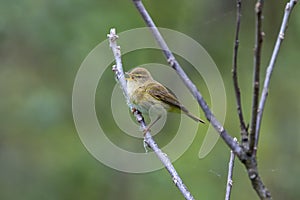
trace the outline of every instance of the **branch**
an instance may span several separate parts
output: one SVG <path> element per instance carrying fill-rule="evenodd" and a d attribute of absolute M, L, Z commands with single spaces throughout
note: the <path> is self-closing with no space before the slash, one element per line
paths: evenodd
<path fill-rule="evenodd" d="M 248 141 L 248 131 L 244 120 L 242 108 L 241 97 L 240 90 L 238 82 L 237 67 L 238 50 L 239 44 L 239 34 L 240 28 L 241 8 L 241 0 L 237 0 L 237 4 L 236 23 L 235 42 L 234 45 L 233 62 L 233 66 L 232 73 L 234 87 L 236 99 L 237 109 L 238 115 L 240 122 L 241 134 L 241 138 L 242 146 L 245 148 Z"/>
<path fill-rule="evenodd" d="M 107 35 L 107 38 L 108 36 L 110 46 L 112 50 L 113 54 L 115 58 L 116 64 L 117 65 L 113 66 L 113 71 L 115 72 L 116 76 L 116 78 L 120 84 L 122 90 L 127 104 L 130 107 L 131 111 L 133 107 L 132 106 L 130 103 L 130 101 L 127 90 L 127 85 L 122 65 L 121 55 L 120 46 L 118 46 L 116 40 L 118 39 L 118 35 L 116 35 L 116 31 L 113 27 Z"/>
<path fill-rule="evenodd" d="M 132 105 L 130 103 L 129 97 L 127 91 L 127 85 L 124 74 L 122 66 L 121 57 L 120 47 L 118 46 L 117 45 L 116 41 L 118 37 L 116 34 L 116 30 L 115 29 L 111 29 L 109 34 L 107 35 L 110 43 L 110 46 L 113 52 L 116 62 L 116 66 L 113 67 L 113 71 L 115 72 L 117 80 L 118 80 L 120 84 L 127 103 L 131 110 L 133 110 L 134 116 L 135 116 L 137 121 L 142 129 L 142 130 L 146 130 L 147 128 L 146 124 L 141 113 L 134 109 Z M 173 181 L 176 186 L 187 200 L 194 200 L 193 196 L 191 194 L 176 171 L 170 160 L 165 153 L 162 152 L 156 143 L 153 139 L 149 131 L 147 131 L 144 138 L 144 142 L 150 147 L 161 161 L 171 176 Z"/>
<path fill-rule="evenodd" d="M 211 111 L 200 93 L 192 82 L 183 70 L 168 47 L 150 16 L 144 6 L 141 0 L 133 0 L 133 2 L 143 18 L 163 52 L 167 60 L 171 67 L 175 70 L 186 86 L 190 91 L 204 112 L 206 117 L 210 122 L 215 129 L 220 135 L 221 137 L 230 148 L 241 160 L 245 161 L 246 157 L 245 153 L 238 143 L 233 140 L 233 139 L 227 132 L 222 125 L 216 118 Z"/>
<path fill-rule="evenodd" d="M 263 8 L 264 0 L 258 0 L 255 6 L 256 18 L 256 34 L 254 52 L 254 70 L 253 85 L 253 89 L 252 110 L 252 115 L 250 131 L 249 144 L 249 154 L 252 154 L 254 150 L 255 138 L 255 132 L 257 120 L 258 109 L 259 97 L 260 77 L 260 71 L 261 51 L 264 33 L 262 31 L 262 23 L 263 17 L 262 12 Z"/>
<path fill-rule="evenodd" d="M 230 200 L 231 191 L 233 183 L 232 179 L 233 175 L 234 162 L 235 156 L 233 152 L 232 151 L 231 149 L 230 155 L 230 159 L 228 167 L 228 171 L 227 184 L 226 191 L 225 200 Z M 235 141 L 238 141 L 236 140 L 238 139 L 234 138 Z"/>
<path fill-rule="evenodd" d="M 292 11 L 297 2 L 297 0 L 289 0 L 291 1 L 286 4 L 285 11 L 281 26 L 277 39 L 269 64 L 267 68 L 262 93 L 259 104 L 257 117 L 257 121 L 255 133 L 255 141 L 254 148 L 256 152 L 258 143 L 261 124 L 263 112 L 264 110 L 266 99 L 267 99 L 270 80 L 275 64 L 279 51 L 282 42 L 284 38 L 286 29 L 287 29 L 288 23 L 289 18 Z"/>

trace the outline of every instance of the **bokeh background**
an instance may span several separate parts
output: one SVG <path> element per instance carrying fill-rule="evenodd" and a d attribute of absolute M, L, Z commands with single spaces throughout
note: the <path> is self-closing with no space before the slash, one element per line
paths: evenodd
<path fill-rule="evenodd" d="M 165 169 L 145 174 L 129 174 L 110 169 L 92 157 L 81 143 L 74 126 L 72 115 L 72 88 L 75 77 L 81 63 L 90 51 L 99 43 L 106 39 L 106 35 L 111 27 L 116 27 L 118 32 L 145 26 L 131 1 L 116 0 L 110 1 L 51 0 L 53 1 L 21 0 L 10 1 L 0 0 L 0 188 L 0 199 L 6 200 L 17 199 L 103 199 L 107 200 L 124 199 L 132 200 L 139 199 L 183 199 Z M 299 199 L 300 170 L 300 96 L 299 92 L 300 18 L 299 8 L 296 6 L 289 23 L 289 27 L 276 64 L 264 116 L 259 145 L 258 159 L 261 176 L 273 195 L 274 199 Z M 239 129 L 231 77 L 232 55 L 235 18 L 235 1 L 181 1 L 177 0 L 169 1 L 149 0 L 144 3 L 158 26 L 172 29 L 185 33 L 203 45 L 216 63 L 224 80 L 227 96 L 227 113 L 225 128 L 234 136 L 239 137 Z M 173 163 L 196 199 L 224 199 L 229 153 L 228 148 L 221 139 L 210 154 L 202 160 L 198 158 L 199 147 L 204 135 L 199 133 L 191 146 L 180 159 Z M 240 41 L 239 73 L 245 117 L 248 122 L 250 118 L 254 31 L 254 1 L 243 2 Z M 262 57 L 262 78 L 270 57 L 281 21 L 286 1 L 266 2 L 264 10 L 264 22 L 263 27 L 265 34 Z M 236 161 L 232 199 L 258 199 L 241 163 Z M 166 64 L 160 52 L 143 51 L 124 56 L 123 62 L 126 70 L 138 63 L 156 62 Z M 106 106 L 101 99 L 105 94 L 109 100 L 115 81 L 112 72 L 108 69 L 101 81 L 108 85 L 97 92 L 97 110 L 111 116 L 110 106 Z M 106 120 L 105 124 L 111 137 L 116 142 L 122 133 L 112 120 Z M 161 146 L 166 143 L 165 138 L 156 138 Z M 187 74 L 193 74 L 191 67 L 185 67 Z M 198 86 L 202 83 L 196 77 L 192 77 Z M 208 99 L 209 94 L 204 93 Z M 126 147 L 126 142 L 121 144 Z"/>

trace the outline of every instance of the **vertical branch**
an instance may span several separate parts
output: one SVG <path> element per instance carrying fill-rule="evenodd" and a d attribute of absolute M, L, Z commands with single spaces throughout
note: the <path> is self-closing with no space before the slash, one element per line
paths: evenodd
<path fill-rule="evenodd" d="M 255 133 L 255 141 L 254 148 L 256 152 L 259 138 L 259 134 L 261 125 L 262 117 L 265 105 L 266 99 L 267 99 L 270 80 L 275 64 L 279 51 L 282 42 L 284 38 L 286 29 L 287 29 L 288 23 L 289 18 L 292 11 L 297 2 L 297 0 L 289 0 L 291 1 L 286 4 L 285 11 L 281 26 L 272 55 L 268 66 L 266 72 L 262 94 L 260 99 L 258 111 L 256 128 Z"/>
<path fill-rule="evenodd" d="M 230 152 L 230 160 L 228 165 L 228 169 L 227 184 L 226 191 L 225 200 L 230 200 L 231 191 L 233 183 L 232 179 L 233 175 L 234 162 L 235 156 L 232 150 Z M 237 143 L 237 139 L 235 138 L 234 139 Z"/>
<path fill-rule="evenodd" d="M 109 40 L 110 46 L 113 52 L 116 62 L 116 66 L 113 66 L 113 71 L 115 72 L 116 76 L 117 79 L 120 84 L 127 103 L 131 110 L 132 110 L 135 117 L 140 126 L 143 130 L 147 130 L 147 127 L 143 117 L 140 112 L 134 109 L 130 103 L 128 94 L 127 89 L 127 85 L 124 74 L 122 66 L 121 57 L 121 53 L 120 48 L 115 41 L 119 38 L 116 34 L 116 30 L 115 29 L 111 29 L 109 34 L 107 36 Z M 170 160 L 165 153 L 162 152 L 156 143 L 153 139 L 149 131 L 147 131 L 144 138 L 144 142 L 151 148 L 163 164 L 171 176 L 173 181 L 176 186 L 187 200 L 194 200 L 193 196 L 192 195 L 187 188 L 178 174 L 176 170 L 172 164 Z"/>
<path fill-rule="evenodd" d="M 235 40 L 234 45 L 233 60 L 233 64 L 232 75 L 234 87 L 236 99 L 237 109 L 239 120 L 240 121 L 241 137 L 242 146 L 246 147 L 247 141 L 248 143 L 248 134 L 247 127 L 246 127 L 243 115 L 242 107 L 240 90 L 238 82 L 237 67 L 238 52 L 239 42 L 240 21 L 241 15 L 241 0 L 237 0 L 237 4 L 236 23 Z"/>
<path fill-rule="evenodd" d="M 262 24 L 263 17 L 262 12 L 263 8 L 264 0 L 258 0 L 255 6 L 256 18 L 256 34 L 254 52 L 254 68 L 253 89 L 252 110 L 252 115 L 250 131 L 249 144 L 249 153 L 252 154 L 254 150 L 255 138 L 255 134 L 257 119 L 258 108 L 259 98 L 260 76 L 260 71 L 261 51 L 263 39 Z"/>

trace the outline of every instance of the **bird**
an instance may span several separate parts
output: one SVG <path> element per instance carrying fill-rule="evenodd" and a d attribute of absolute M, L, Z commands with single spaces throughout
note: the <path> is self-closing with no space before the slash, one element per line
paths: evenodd
<path fill-rule="evenodd" d="M 151 73 L 145 68 L 140 67 L 136 67 L 130 71 L 125 73 L 128 77 L 126 77 L 127 85 L 127 90 L 129 99 L 134 108 L 144 114 L 148 115 L 149 111 L 152 106 L 159 106 L 164 108 L 168 112 L 173 112 L 180 113 L 181 111 L 196 122 L 205 123 L 204 121 L 191 113 L 177 98 L 173 92 L 163 85 L 157 81 L 153 79 Z M 159 117 L 148 126 L 147 130 L 158 121 L 161 116 L 157 116 Z"/>

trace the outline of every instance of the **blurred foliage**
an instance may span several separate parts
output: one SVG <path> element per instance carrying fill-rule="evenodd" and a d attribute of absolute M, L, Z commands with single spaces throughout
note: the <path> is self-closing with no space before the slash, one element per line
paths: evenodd
<path fill-rule="evenodd" d="M 0 199 L 131 199 L 183 199 L 165 170 L 144 174 L 126 174 L 111 169 L 96 161 L 87 151 L 80 141 L 73 123 L 71 107 L 72 88 L 76 73 L 81 63 L 90 51 L 100 42 L 106 39 L 106 35 L 111 27 L 116 27 L 119 32 L 138 27 L 143 27 L 144 23 L 130 1 L 115 0 L 106 1 L 54 0 L 53 1 L 19 0 L 10 1 L 0 0 L 0 90 L 1 94 L 0 113 Z M 300 111 L 299 76 L 300 12 L 296 5 L 276 64 L 263 121 L 258 156 L 261 175 L 275 199 L 299 199 L 300 153 Z M 230 1 L 167 1 L 144 1 L 158 26 L 177 30 L 190 36 L 204 46 L 218 66 L 224 80 L 227 94 L 227 118 L 225 126 L 231 134 L 238 137 L 239 133 L 231 75 L 231 68 L 235 18 L 235 1 Z M 200 131 L 192 145 L 181 158 L 174 163 L 178 171 L 196 199 L 224 199 L 229 150 L 221 139 L 212 152 L 201 161 L 197 156 L 203 136 Z M 244 1 L 242 7 L 243 11 L 240 40 L 239 74 L 245 117 L 249 121 L 251 102 L 251 89 L 254 31 L 254 1 Z M 285 1 L 275 2 L 265 2 L 264 28 L 265 36 L 262 58 L 262 77 L 271 54 L 283 13 Z M 244 167 L 237 160 L 234 175 L 232 199 L 257 199 L 246 174 Z M 144 61 L 166 63 L 160 53 L 146 53 L 139 55 L 139 53 L 124 57 L 125 68 Z M 110 113 L 110 106 L 101 105 L 105 101 L 98 101 L 98 108 L 108 116 L 103 123 L 112 133 L 111 140 L 123 139 L 122 132 L 116 126 Z M 109 95 L 116 82 L 108 69 L 104 78 L 108 91 L 101 91 L 101 95 Z M 158 143 L 165 144 L 163 137 L 158 137 Z M 188 74 L 193 74 L 189 69 L 185 68 Z M 138 140 L 134 143 L 141 145 L 142 141 Z M 205 97 L 210 97 L 205 91 Z"/>

